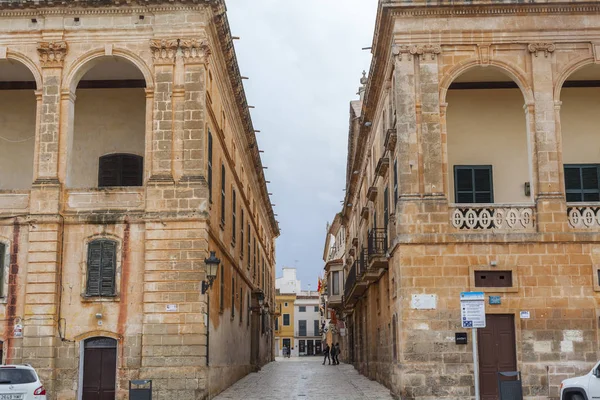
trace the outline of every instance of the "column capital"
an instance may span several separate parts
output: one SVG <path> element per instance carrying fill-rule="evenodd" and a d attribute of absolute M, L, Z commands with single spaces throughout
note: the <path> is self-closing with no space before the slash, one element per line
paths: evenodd
<path fill-rule="evenodd" d="M 175 59 L 176 55 L 179 45 L 179 39 L 151 39 L 150 42 L 150 48 L 152 52 L 154 63 L 157 65 L 161 64 L 165 65 L 171 65 L 175 63 Z"/>
<path fill-rule="evenodd" d="M 62 68 L 63 64 L 68 48 L 67 43 L 63 41 L 57 41 L 53 42 L 42 42 L 38 43 L 37 50 L 39 55 L 40 61 L 42 68 Z"/>
<path fill-rule="evenodd" d="M 529 47 L 528 48 L 529 52 L 533 54 L 537 57 L 539 52 L 544 52 L 545 57 L 548 57 L 549 54 L 554 52 L 556 48 L 555 44 L 553 43 L 532 43 L 527 46 Z"/>
<path fill-rule="evenodd" d="M 392 49 L 392 55 L 397 56 L 400 61 L 404 60 L 403 59 L 405 55 L 409 61 L 412 60 L 412 56 L 420 56 L 423 61 L 430 57 L 431 60 L 435 60 L 437 55 L 441 53 L 441 46 L 437 44 L 427 44 L 425 45 L 394 45 Z"/>
<path fill-rule="evenodd" d="M 182 51 L 184 63 L 189 64 L 208 64 L 208 58 L 212 52 L 206 40 L 202 40 L 193 38 L 191 39 L 181 39 L 179 42 L 179 46 Z"/>

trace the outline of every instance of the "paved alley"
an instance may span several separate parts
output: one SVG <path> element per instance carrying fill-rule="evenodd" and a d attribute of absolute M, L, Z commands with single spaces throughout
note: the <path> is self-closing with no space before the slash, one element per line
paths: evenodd
<path fill-rule="evenodd" d="M 387 388 L 359 374 L 351 365 L 343 364 L 336 366 L 321 364 L 321 358 L 295 358 L 287 359 L 279 358 L 274 362 L 270 363 L 259 372 L 250 374 L 216 397 L 216 400 L 248 400 L 252 399 L 273 400 L 301 399 L 306 400 L 360 400 L 365 399 L 370 400 L 393 399 Z"/>

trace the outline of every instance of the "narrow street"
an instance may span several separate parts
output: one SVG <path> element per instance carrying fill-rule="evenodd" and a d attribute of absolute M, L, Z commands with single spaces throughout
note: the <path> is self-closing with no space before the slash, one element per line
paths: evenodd
<path fill-rule="evenodd" d="M 296 358 L 286 359 L 280 358 L 264 367 L 260 372 L 251 374 L 242 379 L 214 399 L 219 400 L 249 400 L 253 399 L 272 400 L 323 400 L 368 400 L 393 399 L 387 388 L 359 374 L 351 365 L 341 364 L 337 366 L 320 364 L 323 360 L 319 357 L 312 358 Z"/>

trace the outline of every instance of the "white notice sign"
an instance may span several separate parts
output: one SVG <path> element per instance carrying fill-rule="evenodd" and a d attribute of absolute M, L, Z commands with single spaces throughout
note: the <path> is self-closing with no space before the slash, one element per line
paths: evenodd
<path fill-rule="evenodd" d="M 178 308 L 176 304 L 167 304 L 166 307 L 166 311 L 169 312 L 175 312 L 179 309 Z"/>
<path fill-rule="evenodd" d="M 485 296 L 483 292 L 461 292 L 460 298 L 461 302 L 461 322 L 463 328 L 486 328 L 485 305 Z"/>

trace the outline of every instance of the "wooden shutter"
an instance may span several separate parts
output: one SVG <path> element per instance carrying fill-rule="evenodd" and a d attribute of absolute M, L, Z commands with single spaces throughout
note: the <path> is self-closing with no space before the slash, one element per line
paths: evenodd
<path fill-rule="evenodd" d="M 207 177 L 209 193 L 209 202 L 212 203 L 212 180 L 213 182 L 212 175 L 212 160 L 213 144 L 213 140 L 211 131 L 209 129 L 208 134 L 208 177 Z"/>
<path fill-rule="evenodd" d="M 99 296 L 100 294 L 101 276 L 100 278 L 101 269 L 102 247 L 102 241 L 94 241 L 88 244 L 87 280 L 86 296 Z"/>
<path fill-rule="evenodd" d="M 512 271 L 475 271 L 475 287 L 512 287 Z"/>
<path fill-rule="evenodd" d="M 143 157 L 132 154 L 111 154 L 100 157 L 99 162 L 99 170 L 98 187 L 124 186 L 142 186 L 143 182 Z"/>
<path fill-rule="evenodd" d="M 5 271 L 10 270 L 6 268 L 5 261 L 6 249 L 7 251 L 6 245 L 2 243 L 0 243 L 0 297 L 5 297 L 6 295 L 4 288 L 7 277 L 8 278 L 5 274 Z M 0 356 L 0 361 L 1 363 L 2 359 Z"/>
<path fill-rule="evenodd" d="M 107 240 L 97 240 L 89 243 L 88 248 L 87 279 L 86 296 L 114 296 L 116 291 L 115 285 L 116 263 L 116 242 Z"/>
<path fill-rule="evenodd" d="M 115 283 L 116 261 L 116 243 L 112 241 L 103 241 L 102 246 L 101 278 L 101 296 L 115 296 Z"/>

